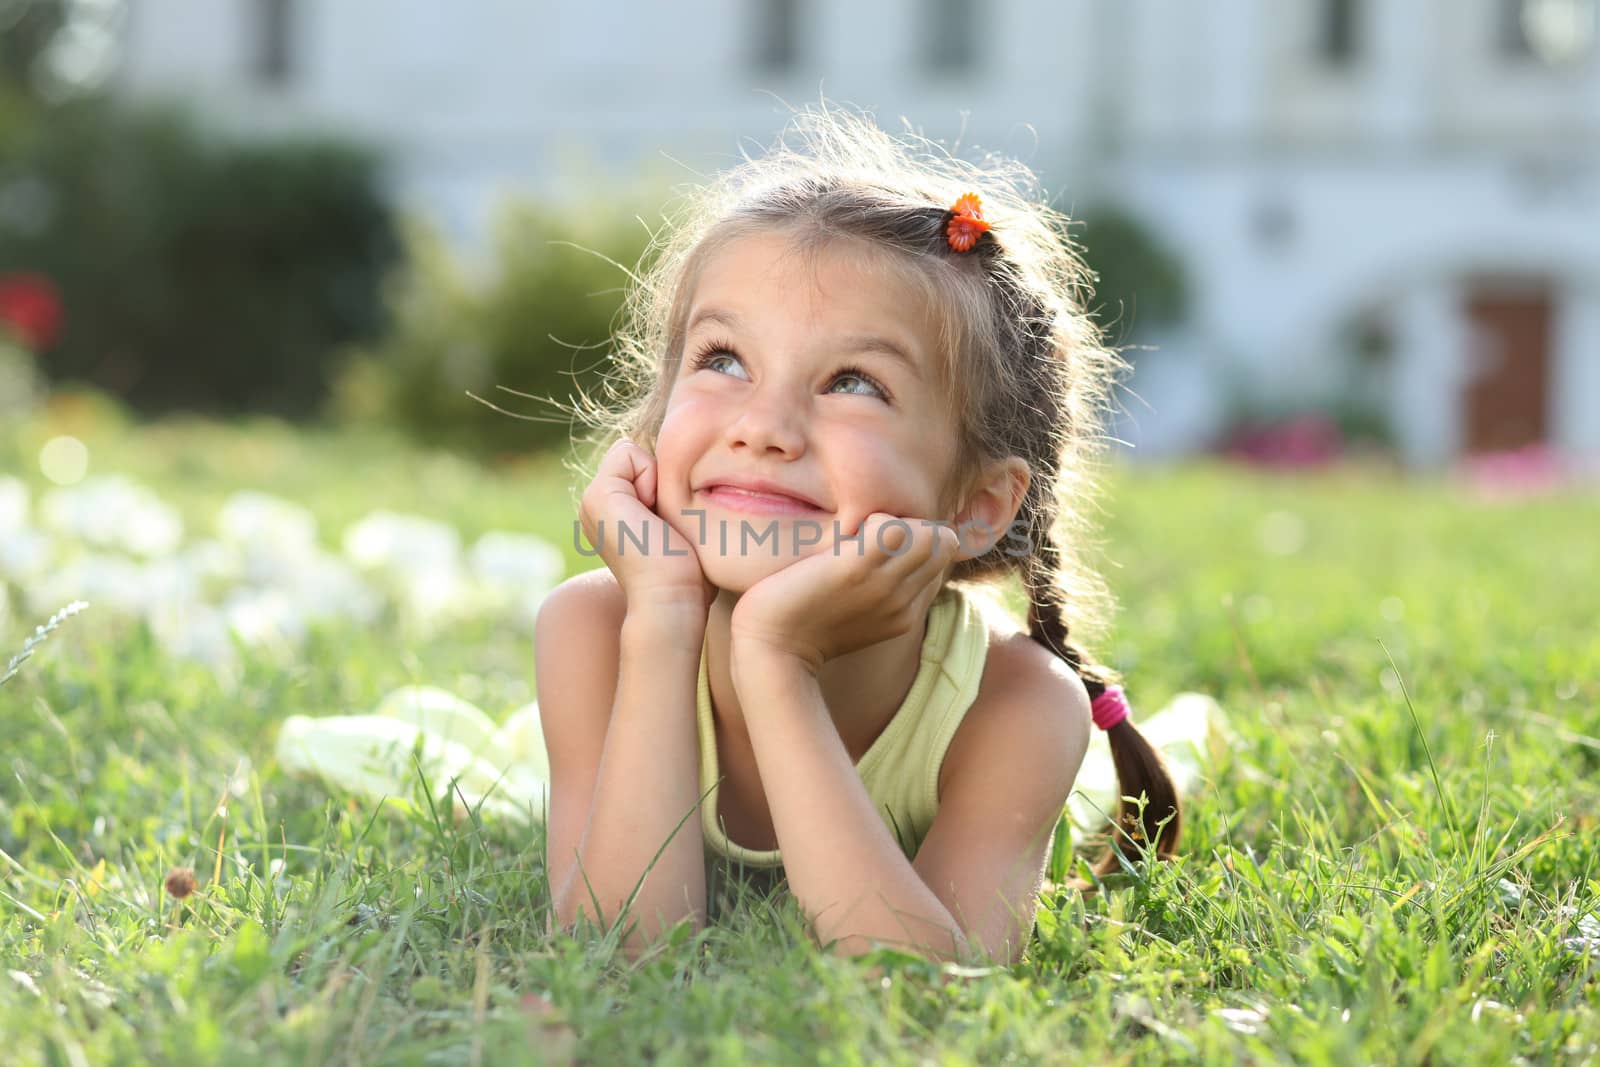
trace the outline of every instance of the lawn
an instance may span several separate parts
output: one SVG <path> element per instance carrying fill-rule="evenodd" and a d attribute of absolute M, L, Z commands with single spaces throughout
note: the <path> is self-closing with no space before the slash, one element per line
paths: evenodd
<path fill-rule="evenodd" d="M 1117 468 L 1106 478 L 1104 562 L 1123 607 L 1105 656 L 1126 673 L 1137 708 L 1153 710 L 1184 689 L 1216 695 L 1232 723 L 1187 811 L 1184 855 L 1086 898 L 1058 890 L 1042 905 L 1030 957 L 1013 970 L 940 967 L 887 951 L 859 960 L 834 959 L 813 948 L 788 897 L 746 898 L 726 921 L 632 964 L 605 942 L 546 937 L 542 832 L 450 816 L 425 802 L 383 810 L 286 776 L 272 759 L 276 729 L 287 715 L 367 711 L 393 687 L 418 682 L 454 689 L 498 717 L 531 697 L 535 666 L 526 629 L 472 618 L 422 631 L 395 623 L 320 626 L 292 653 L 246 647 L 233 677 L 170 654 L 147 628 L 95 603 L 53 633 L 0 691 L 0 1030 L 9 1063 L 747 1063 L 1181 1062 L 1186 1063 L 1600 1063 L 1600 535 L 1600 492 L 1571 490 L 1527 498 L 1486 497 L 1455 478 L 1406 479 L 1375 465 L 1287 475 L 1198 464 L 1177 469 Z M 554 458 L 486 469 L 373 433 L 297 431 L 273 422 L 128 424 L 102 406 L 68 404 L 0 432 L 0 473 L 21 477 L 36 503 L 48 489 L 36 457 L 47 438 L 69 432 L 88 445 L 92 473 L 122 472 L 156 491 L 199 537 L 233 489 L 260 489 L 307 505 L 328 548 L 347 525 L 376 508 L 444 518 L 469 539 L 492 529 L 532 532 L 561 547 L 572 570 L 572 487 Z M 42 619 L 12 600 L 0 668 Z M 162 888 L 171 868 L 194 868 L 198 888 L 180 902 Z"/>

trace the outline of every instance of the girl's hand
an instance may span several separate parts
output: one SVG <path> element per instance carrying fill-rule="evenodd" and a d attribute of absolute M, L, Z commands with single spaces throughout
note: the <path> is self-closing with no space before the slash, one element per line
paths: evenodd
<path fill-rule="evenodd" d="M 583 532 L 622 587 L 630 608 L 644 602 L 656 606 L 678 603 L 697 605 L 704 612 L 716 595 L 690 542 L 653 510 L 657 499 L 657 466 L 655 458 L 637 444 L 624 439 L 611 446 L 581 498 L 580 516 Z"/>
<path fill-rule="evenodd" d="M 796 660 L 814 675 L 827 660 L 912 631 L 927 614 L 961 545 L 955 529 L 919 519 L 899 518 L 882 512 L 870 514 L 861 526 L 861 542 L 840 539 L 830 549 L 796 562 L 756 583 L 738 599 L 730 625 L 735 677 L 741 664 L 771 654 Z"/>

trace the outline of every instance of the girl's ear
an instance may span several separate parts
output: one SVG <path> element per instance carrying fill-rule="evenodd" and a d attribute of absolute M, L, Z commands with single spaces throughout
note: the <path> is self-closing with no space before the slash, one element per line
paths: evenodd
<path fill-rule="evenodd" d="M 1031 480 L 1031 472 L 1026 461 L 1016 455 L 992 463 L 986 468 L 954 520 L 960 539 L 959 559 L 975 558 L 990 550 L 1006 533 L 1021 507 Z"/>

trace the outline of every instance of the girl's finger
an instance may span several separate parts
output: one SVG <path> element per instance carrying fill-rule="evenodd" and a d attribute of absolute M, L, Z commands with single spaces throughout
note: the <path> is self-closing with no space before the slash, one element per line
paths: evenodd
<path fill-rule="evenodd" d="M 954 530 L 948 526 L 928 524 L 925 528 L 926 536 L 921 547 L 926 555 L 919 553 L 918 563 L 906 580 L 912 582 L 929 582 L 954 560 L 959 540 Z"/>
<path fill-rule="evenodd" d="M 633 442 L 623 439 L 615 443 L 608 451 L 602 461 L 598 475 L 626 483 L 631 494 L 649 507 L 653 506 L 656 487 L 655 463 L 650 454 Z"/>
<path fill-rule="evenodd" d="M 638 448 L 639 455 L 634 482 L 640 500 L 646 507 L 654 509 L 657 491 L 657 466 L 653 458 Z"/>
<path fill-rule="evenodd" d="M 902 559 L 916 552 L 916 532 L 914 522 L 883 512 L 873 512 L 862 524 L 868 551 L 890 560 Z"/>

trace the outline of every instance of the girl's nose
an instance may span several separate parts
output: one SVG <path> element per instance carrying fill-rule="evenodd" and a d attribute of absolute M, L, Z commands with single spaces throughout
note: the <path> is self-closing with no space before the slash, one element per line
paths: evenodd
<path fill-rule="evenodd" d="M 727 436 L 728 444 L 733 447 L 743 446 L 763 455 L 773 452 L 790 459 L 796 458 L 804 452 L 806 445 L 802 416 L 797 411 L 795 401 L 772 392 L 765 396 L 754 396 L 744 407 L 737 418 L 729 425 Z"/>

